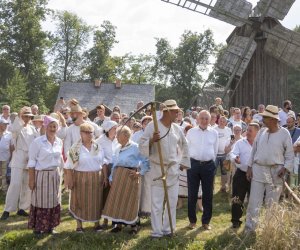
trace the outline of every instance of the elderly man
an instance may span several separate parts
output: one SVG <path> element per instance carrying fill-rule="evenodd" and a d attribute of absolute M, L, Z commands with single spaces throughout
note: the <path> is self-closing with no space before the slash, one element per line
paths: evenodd
<path fill-rule="evenodd" d="M 253 116 L 253 120 L 256 120 L 261 123 L 262 121 L 262 116 L 260 114 L 264 112 L 265 108 L 266 107 L 262 104 L 259 104 L 258 107 L 258 113 L 257 113 Z"/>
<path fill-rule="evenodd" d="M 2 114 L 0 115 L 0 119 L 2 118 L 9 122 L 9 124 L 11 124 L 10 115 L 10 106 L 6 105 L 3 105 L 2 108 Z"/>
<path fill-rule="evenodd" d="M 243 214 L 244 206 L 244 201 L 246 194 L 250 195 L 250 182 L 247 178 L 246 174 L 248 167 L 248 163 L 250 156 L 252 148 L 253 143 L 258 132 L 260 128 L 257 123 L 250 123 L 247 129 L 246 138 L 241 139 L 236 142 L 230 154 L 230 160 L 234 163 L 236 167 L 236 171 L 233 177 L 232 190 L 232 205 L 231 210 L 232 218 L 231 220 L 233 228 L 239 228 L 242 223 L 240 220 Z"/>
<path fill-rule="evenodd" d="M 165 206 L 163 181 L 157 178 L 162 175 L 159 157 L 158 146 L 157 142 L 160 141 L 165 171 L 166 175 L 167 189 L 169 199 L 173 229 L 175 231 L 176 223 L 176 207 L 178 198 L 179 182 L 179 169 L 185 169 L 190 168 L 187 141 L 180 127 L 175 123 L 179 110 L 176 101 L 172 100 L 168 100 L 164 102 L 163 116 L 158 122 L 158 128 L 159 132 L 155 134 L 154 127 L 154 123 L 150 122 L 146 128 L 144 133 L 140 140 L 139 146 L 141 153 L 148 157 L 150 161 L 150 176 L 152 181 L 151 192 L 151 214 L 152 236 L 157 238 L 171 234 L 171 229 L 168 216 L 168 211 Z"/>
<path fill-rule="evenodd" d="M 211 228 L 209 224 L 212 217 L 213 186 L 216 167 L 215 162 L 217 156 L 219 143 L 218 132 L 210 126 L 209 127 L 211 117 L 209 111 L 204 110 L 199 113 L 198 122 L 199 126 L 193 128 L 188 131 L 187 136 L 191 165 L 191 169 L 187 170 L 188 184 L 188 215 L 190 223 L 189 228 L 194 229 L 196 226 L 197 219 L 196 214 L 196 202 L 197 204 L 199 186 L 201 181 L 203 196 L 202 194 L 203 204 L 202 227 L 205 230 L 210 230 Z"/>
<path fill-rule="evenodd" d="M 295 143 L 298 138 L 299 138 L 300 134 L 300 128 L 295 127 L 295 123 L 296 121 L 294 116 L 292 115 L 288 115 L 288 117 L 286 121 L 286 127 L 290 133 L 292 139 L 292 143 Z"/>
<path fill-rule="evenodd" d="M 39 134 L 30 122 L 33 115 L 30 107 L 23 107 L 20 112 L 20 116 L 16 118 L 12 126 L 11 130 L 14 142 L 15 150 L 13 153 L 11 164 L 11 181 L 6 197 L 5 207 L 1 219 L 4 220 L 8 218 L 10 213 L 18 210 L 17 214 L 23 216 L 29 216 L 25 211 L 29 208 L 31 200 L 31 194 L 30 190 L 28 186 L 28 170 L 27 166 L 28 160 L 28 153 L 29 147 L 32 142 Z"/>
<path fill-rule="evenodd" d="M 283 186 L 283 178 L 287 170 L 291 170 L 293 168 L 294 160 L 294 156 L 293 147 L 289 132 L 284 128 L 283 128 L 278 125 L 279 117 L 278 113 L 279 111 L 277 106 L 268 105 L 262 114 L 265 127 L 258 134 L 254 143 L 248 165 L 247 177 L 250 181 L 251 178 L 251 188 L 249 201 L 246 218 L 246 231 L 250 231 L 255 230 L 258 220 L 259 211 L 265 195 L 265 201 L 268 207 L 274 202 L 278 202 Z"/>

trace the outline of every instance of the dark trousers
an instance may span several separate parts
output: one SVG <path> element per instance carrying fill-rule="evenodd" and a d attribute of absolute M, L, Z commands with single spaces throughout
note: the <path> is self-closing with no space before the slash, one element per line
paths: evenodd
<path fill-rule="evenodd" d="M 212 216 L 213 187 L 214 178 L 216 166 L 214 160 L 206 163 L 201 163 L 197 160 L 191 159 L 191 169 L 187 170 L 188 190 L 188 215 L 190 223 L 196 223 L 197 219 L 196 214 L 196 206 L 198 197 L 198 193 L 200 182 L 201 180 L 202 192 L 202 201 L 203 207 L 202 224 L 209 224 Z"/>
<path fill-rule="evenodd" d="M 248 181 L 246 176 L 246 172 L 242 171 L 238 167 L 233 178 L 232 189 L 232 207 L 231 211 L 232 215 L 232 219 L 231 220 L 233 224 L 241 224 L 240 218 L 242 217 L 244 209 L 244 200 L 247 193 L 249 198 L 251 182 Z"/>

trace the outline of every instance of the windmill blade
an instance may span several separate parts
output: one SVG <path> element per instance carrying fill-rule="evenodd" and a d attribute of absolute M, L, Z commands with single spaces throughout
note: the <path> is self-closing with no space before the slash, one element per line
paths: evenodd
<path fill-rule="evenodd" d="M 255 41 L 250 39 L 249 37 L 235 36 L 234 36 L 229 43 L 228 47 L 219 60 L 217 64 L 217 66 L 220 70 L 225 72 L 229 74 L 235 74 L 235 76 L 237 76 L 242 77 L 242 76 L 246 69 L 256 49 L 257 45 Z M 250 45 L 248 49 L 248 44 L 250 44 Z"/>
<path fill-rule="evenodd" d="M 300 33 L 292 31 L 280 25 L 275 26 L 275 27 L 268 31 L 267 39 L 266 43 L 264 47 L 264 51 L 270 55 L 278 59 L 295 68 L 300 68 Z"/>
<path fill-rule="evenodd" d="M 268 8 L 266 12 L 266 17 L 271 17 L 276 19 L 283 20 L 288 13 L 293 4 L 294 4 L 295 0 L 271 0 L 271 3 L 270 0 L 260 0 L 257 4 L 257 5 L 254 9 L 255 15 L 261 15 L 270 2 L 270 6 Z"/>
<path fill-rule="evenodd" d="M 192 11 L 203 14 L 231 24 L 236 26 L 240 26 L 244 24 L 251 24 L 248 18 L 252 11 L 252 4 L 245 0 L 161 0 L 163 1 Z"/>
<path fill-rule="evenodd" d="M 232 24 L 236 26 L 241 26 L 245 23 L 244 19 L 248 19 L 248 18 L 252 11 L 252 5 L 250 2 L 243 0 L 218 0 L 215 4 L 213 9 L 210 11 L 209 16 L 213 17 L 222 21 Z M 237 18 L 233 18 L 232 16 L 239 17 Z"/>

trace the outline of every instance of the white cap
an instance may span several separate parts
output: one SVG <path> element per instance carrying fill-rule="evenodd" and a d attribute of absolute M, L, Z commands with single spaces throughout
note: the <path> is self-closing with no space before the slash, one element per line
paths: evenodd
<path fill-rule="evenodd" d="M 113 127 L 118 126 L 118 123 L 114 121 L 110 121 L 112 120 L 108 121 L 105 121 L 102 126 L 102 127 L 104 131 L 105 132 L 109 132 Z"/>

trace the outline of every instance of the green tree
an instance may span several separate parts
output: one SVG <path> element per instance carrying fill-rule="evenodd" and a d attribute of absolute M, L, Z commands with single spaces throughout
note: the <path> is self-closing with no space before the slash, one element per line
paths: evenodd
<path fill-rule="evenodd" d="M 108 81 L 110 77 L 109 73 L 111 73 L 111 67 L 107 67 L 107 63 L 113 64 L 116 63 L 120 63 L 120 58 L 113 58 L 110 56 L 110 52 L 113 47 L 117 42 L 116 37 L 116 27 L 112 25 L 110 21 L 104 21 L 101 25 L 99 29 L 94 32 L 93 46 L 90 50 L 85 53 L 86 62 L 87 66 L 85 72 L 91 80 L 100 79 L 104 81 Z"/>
<path fill-rule="evenodd" d="M 11 79 L 9 80 L 8 81 L 6 88 L 2 89 L 1 93 L 2 92 L 5 102 L 8 103 L 13 111 L 18 112 L 20 108 L 26 105 L 30 105 L 30 103 L 27 96 L 28 92 L 28 86 L 26 77 L 18 70 L 16 70 L 13 75 Z"/>
<path fill-rule="evenodd" d="M 45 20 L 46 16 L 49 11 L 47 8 L 47 0 L 2 0 L 0 3 L 0 49 L 1 57 L 6 59 L 5 60 L 16 69 L 19 69 L 21 73 L 25 76 L 28 82 L 28 97 L 33 102 L 39 104 L 41 95 L 50 79 L 47 75 L 48 68 L 44 58 L 44 53 L 49 45 L 48 34 L 42 30 L 41 22 Z"/>
<path fill-rule="evenodd" d="M 88 26 L 80 17 L 73 13 L 66 11 L 59 11 L 54 16 L 54 20 L 56 23 L 56 30 L 54 34 L 53 41 L 54 45 L 52 49 L 53 57 L 53 70 L 58 79 L 64 81 L 72 81 L 77 80 L 80 75 L 82 68 L 82 55 L 87 45 L 90 36 L 91 26 Z"/>
<path fill-rule="evenodd" d="M 176 88 L 176 96 L 172 97 L 177 99 L 181 107 L 187 108 L 190 106 L 192 98 L 200 92 L 201 84 L 203 80 L 201 73 L 206 70 L 209 63 L 209 57 L 214 53 L 216 46 L 214 41 L 212 31 L 207 30 L 202 33 L 200 33 L 189 31 L 185 31 L 181 37 L 181 40 L 177 48 L 172 48 L 168 41 L 162 38 L 157 40 L 156 46 L 157 50 L 156 55 L 156 63 L 154 69 L 155 74 L 162 82 L 169 82 L 172 86 Z"/>

